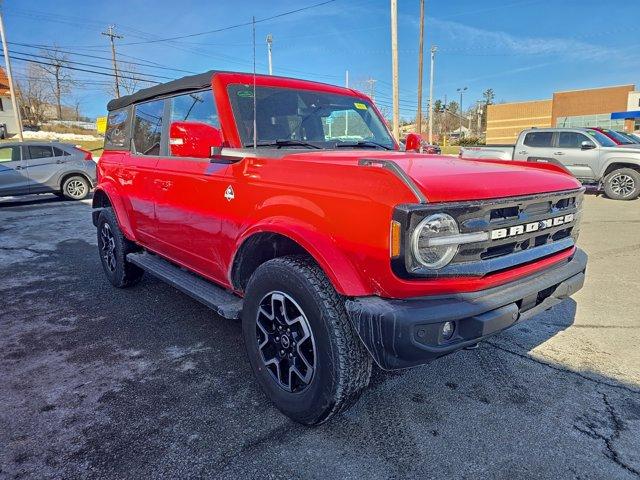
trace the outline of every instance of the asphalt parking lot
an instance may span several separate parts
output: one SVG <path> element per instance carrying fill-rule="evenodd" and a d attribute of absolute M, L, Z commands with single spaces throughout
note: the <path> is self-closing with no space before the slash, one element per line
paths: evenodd
<path fill-rule="evenodd" d="M 464 351 L 419 368 L 392 374 L 376 372 L 368 390 L 354 409 L 317 428 L 306 428 L 292 423 L 271 406 L 256 385 L 242 347 L 240 324 L 223 320 L 188 297 L 149 276 L 132 290 L 114 290 L 102 274 L 90 214 L 90 201 L 74 203 L 47 196 L 0 200 L 0 478 L 370 478 L 541 478 L 620 479 L 640 477 L 640 238 L 640 201 L 618 202 L 587 196 L 580 245 L 591 255 L 586 286 L 575 298 L 482 344 L 478 349 Z"/>

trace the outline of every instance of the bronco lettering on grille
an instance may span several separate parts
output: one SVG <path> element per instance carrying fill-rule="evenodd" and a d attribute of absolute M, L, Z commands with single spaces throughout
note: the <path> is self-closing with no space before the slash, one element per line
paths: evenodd
<path fill-rule="evenodd" d="M 552 227 L 569 224 L 574 220 L 574 214 L 568 214 L 562 216 L 510 227 L 497 229 L 491 231 L 491 239 L 496 240 L 521 235 L 526 233 L 530 233 L 546 229 Z"/>

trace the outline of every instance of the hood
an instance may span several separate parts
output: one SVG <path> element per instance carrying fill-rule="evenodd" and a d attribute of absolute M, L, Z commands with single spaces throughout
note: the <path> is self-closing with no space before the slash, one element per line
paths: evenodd
<path fill-rule="evenodd" d="M 393 161 L 408 174 L 431 203 L 444 202 L 492 199 L 575 189 L 582 185 L 569 174 L 509 161 L 488 162 L 476 160 L 464 160 L 457 157 L 445 156 L 409 154 L 402 152 L 363 151 L 359 150 L 346 152 L 329 151 L 325 152 L 310 152 L 315 161 L 328 161 L 347 164 L 357 164 L 358 160 L 367 158 Z"/>

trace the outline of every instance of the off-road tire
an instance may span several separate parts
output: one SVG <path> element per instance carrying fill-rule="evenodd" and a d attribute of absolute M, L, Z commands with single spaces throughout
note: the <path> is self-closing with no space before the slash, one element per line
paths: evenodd
<path fill-rule="evenodd" d="M 344 299 L 337 293 L 324 273 L 312 260 L 305 256 L 296 255 L 282 257 L 267 261 L 254 272 L 246 288 L 242 317 L 243 338 L 251 366 L 263 390 L 280 411 L 295 421 L 307 425 L 317 425 L 326 421 L 334 415 L 349 408 L 358 398 L 363 389 L 367 387 L 371 374 L 372 362 L 347 316 L 344 305 Z M 310 381 L 302 391 L 294 392 L 283 389 L 266 367 L 259 346 L 260 334 L 257 330 L 258 310 L 262 301 L 272 292 L 281 292 L 294 300 L 301 309 L 308 322 L 315 344 L 315 370 Z"/>
<path fill-rule="evenodd" d="M 606 196 L 611 199 L 618 200 L 635 200 L 640 194 L 640 172 L 631 168 L 621 168 L 613 171 L 606 176 L 603 182 Z M 628 194 L 623 187 L 622 189 L 620 183 L 623 178 L 625 181 L 621 184 L 633 189 Z"/>
<path fill-rule="evenodd" d="M 120 229 L 114 213 L 110 207 L 102 209 L 98 218 L 97 232 L 98 248 L 102 266 L 106 276 L 112 285 L 118 288 L 124 288 L 132 286 L 138 283 L 144 274 L 144 270 L 125 260 L 127 254 L 139 250 L 136 244 L 125 238 Z M 113 256 L 105 255 L 107 243 L 112 244 L 104 240 L 108 235 L 109 232 L 113 241 L 111 249 Z"/>
<path fill-rule="evenodd" d="M 61 194 L 67 199 L 77 201 L 85 199 L 89 194 L 91 190 L 91 185 L 85 177 L 81 175 L 72 175 L 64 180 L 61 187 Z"/>

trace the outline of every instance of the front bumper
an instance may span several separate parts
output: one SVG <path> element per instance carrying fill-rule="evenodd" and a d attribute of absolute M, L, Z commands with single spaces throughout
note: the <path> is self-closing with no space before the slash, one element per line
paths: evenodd
<path fill-rule="evenodd" d="M 346 301 L 347 312 L 361 339 L 377 364 L 382 368 L 388 370 L 404 368 L 426 363 L 434 359 L 473 344 L 552 307 L 581 289 L 584 283 L 587 255 L 577 248 L 574 255 L 560 265 L 517 281 L 482 291 L 457 294 L 406 299 L 385 299 L 378 297 L 356 297 Z M 445 341 L 441 336 L 441 326 L 446 321 L 456 322 L 453 337 Z"/>

